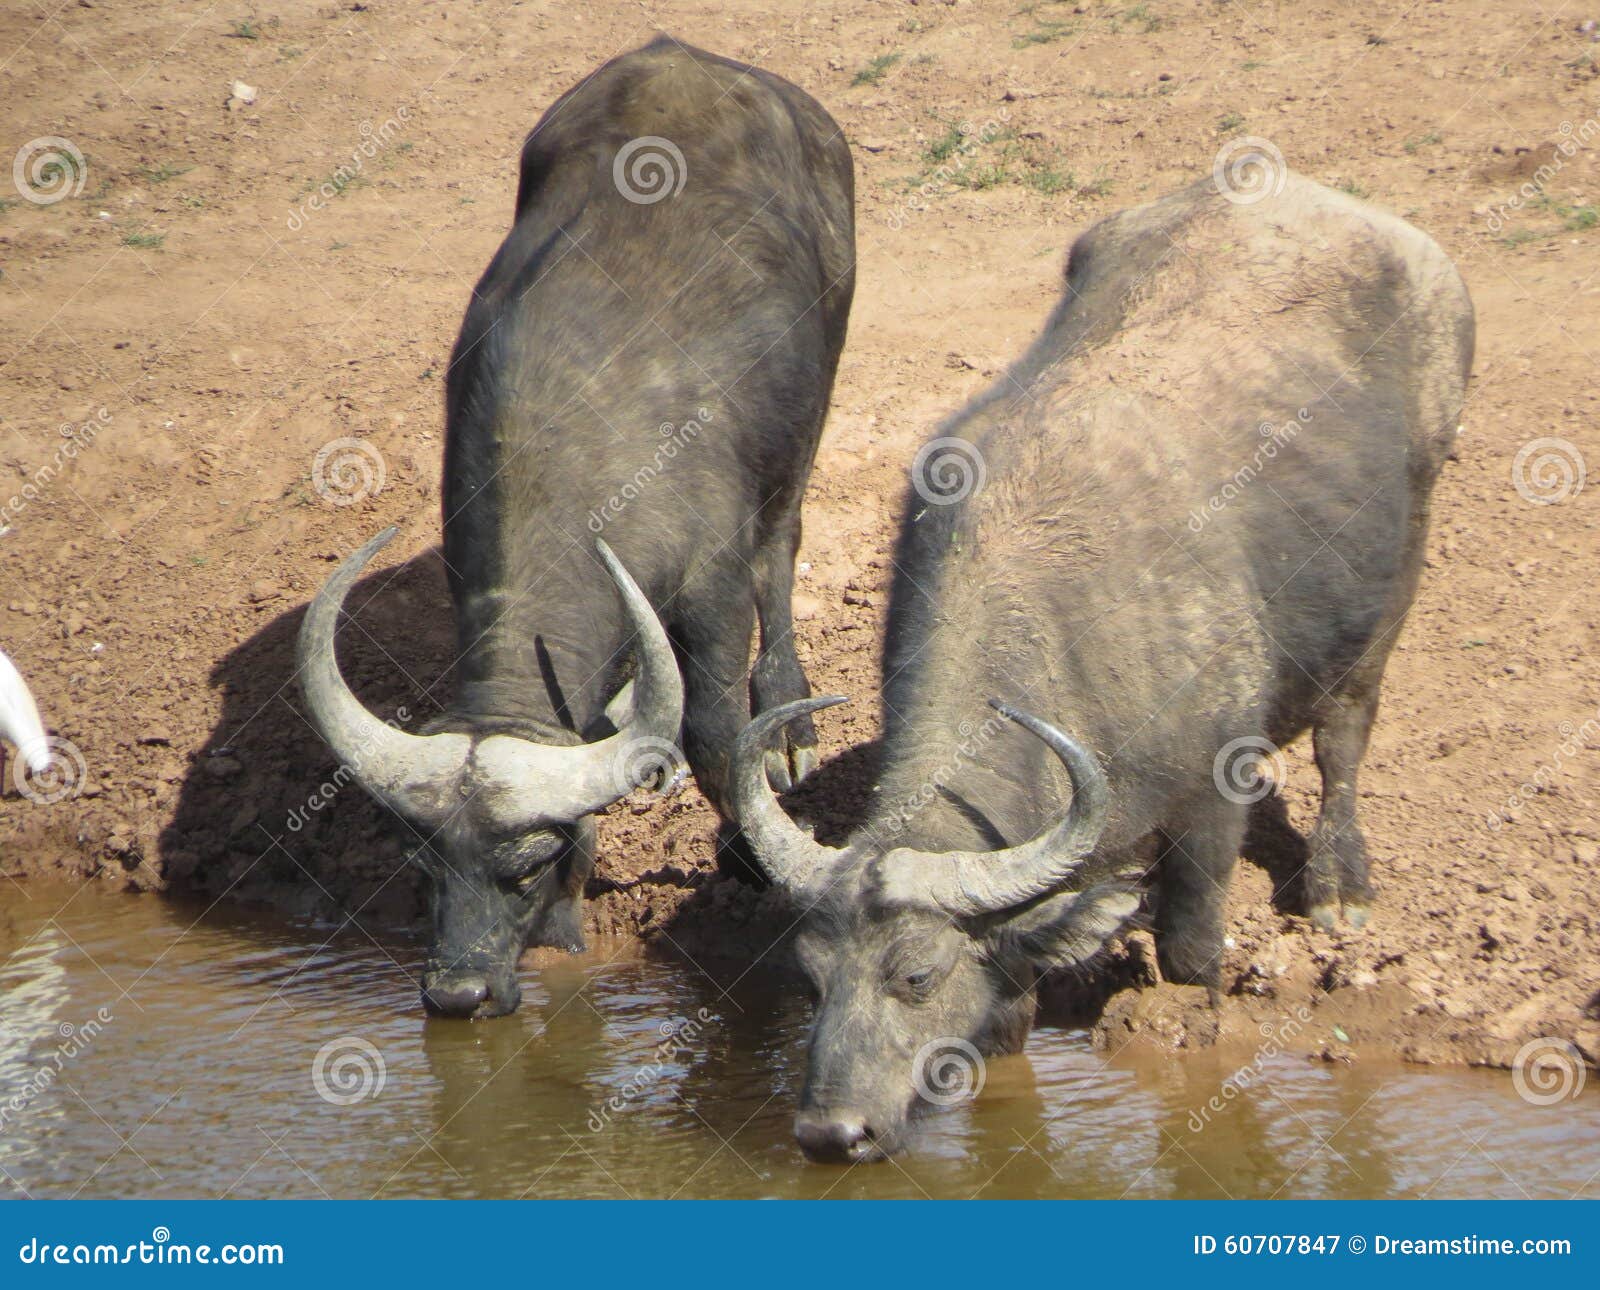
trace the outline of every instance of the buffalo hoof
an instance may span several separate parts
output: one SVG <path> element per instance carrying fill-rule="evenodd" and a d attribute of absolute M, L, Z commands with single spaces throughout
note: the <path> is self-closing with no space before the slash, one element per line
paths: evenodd
<path fill-rule="evenodd" d="M 1313 925 L 1320 931 L 1332 934 L 1338 929 L 1341 911 L 1340 905 L 1331 902 L 1314 905 L 1307 913 Z M 1364 905 L 1348 903 L 1342 907 L 1343 921 L 1352 931 L 1360 931 L 1366 926 L 1370 918 L 1370 909 Z"/>
<path fill-rule="evenodd" d="M 786 745 L 786 750 L 774 749 L 766 751 L 764 763 L 769 783 L 775 792 L 787 792 L 803 781 L 815 768 L 818 763 L 818 758 L 815 748 Z"/>
<path fill-rule="evenodd" d="M 804 747 L 791 747 L 790 752 L 790 763 L 794 780 L 797 784 L 805 780 L 817 767 L 819 760 L 816 748 L 811 746 Z"/>

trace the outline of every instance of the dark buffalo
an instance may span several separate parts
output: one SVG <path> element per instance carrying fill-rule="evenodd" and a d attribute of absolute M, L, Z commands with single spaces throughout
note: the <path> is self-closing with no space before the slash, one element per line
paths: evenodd
<path fill-rule="evenodd" d="M 333 751 L 416 832 L 416 858 L 431 876 L 434 934 L 423 1002 L 436 1013 L 488 1017 L 517 1007 L 516 959 L 526 943 L 581 948 L 581 895 L 595 858 L 592 816 L 650 774 L 671 775 L 683 703 L 682 751 L 708 798 L 725 811 L 729 750 L 751 714 L 811 693 L 793 648 L 790 602 L 801 507 L 846 330 L 854 274 L 852 158 L 836 124 L 810 96 L 772 74 L 662 39 L 603 66 L 553 104 L 524 144 L 514 225 L 474 291 L 448 371 L 443 544 L 458 627 L 458 692 L 447 714 L 421 736 L 390 731 L 355 700 L 339 677 L 331 642 L 341 600 L 378 544 L 353 555 L 319 596 L 302 630 L 300 662 L 309 706 Z M 795 719 L 767 769 L 781 788 L 814 763 L 815 735 L 807 719 Z M 752 672 L 749 642 L 758 622 L 761 646 Z"/>
<path fill-rule="evenodd" d="M 960 1080 L 951 1064 L 1019 1049 L 1031 1024 L 1039 974 L 1088 959 L 1137 911 L 1149 868 L 1160 968 L 1169 980 L 1220 987 L 1224 901 L 1252 800 L 1267 791 L 1257 762 L 1309 726 L 1324 790 L 1304 886 L 1316 924 L 1365 921 L 1371 898 L 1355 786 L 1388 654 L 1418 585 L 1432 485 L 1451 446 L 1473 351 L 1473 310 L 1458 274 L 1434 242 L 1401 221 L 1337 192 L 1268 168 L 1264 190 L 1242 194 L 1212 180 L 1098 223 L 1072 245 L 1064 299 L 1021 364 L 920 454 L 899 537 L 884 664 L 884 759 L 873 820 L 842 851 L 820 845 L 786 818 L 759 773 L 760 751 L 780 724 L 835 700 L 808 700 L 755 720 L 737 748 L 736 812 L 768 872 L 806 910 L 795 948 L 819 1000 L 796 1135 L 810 1156 L 853 1161 L 886 1154 L 902 1140 L 910 1112 Z"/>

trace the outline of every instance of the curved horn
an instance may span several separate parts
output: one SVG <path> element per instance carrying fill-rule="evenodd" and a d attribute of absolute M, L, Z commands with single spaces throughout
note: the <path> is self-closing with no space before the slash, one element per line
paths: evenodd
<path fill-rule="evenodd" d="M 765 753 L 775 732 L 796 718 L 847 702 L 846 696 L 827 696 L 788 703 L 762 712 L 748 724 L 735 743 L 730 762 L 730 795 L 734 817 L 751 841 L 759 862 L 774 884 L 800 898 L 820 885 L 827 870 L 845 853 L 819 843 L 784 812 L 770 786 L 765 769 Z"/>
<path fill-rule="evenodd" d="M 1073 799 L 1064 819 L 1049 832 L 1018 846 L 987 852 L 921 852 L 902 847 L 886 854 L 880 863 L 882 894 L 886 902 L 933 908 L 958 917 L 998 912 L 1061 888 L 1093 850 L 1104 827 L 1110 796 L 1105 776 L 1092 754 L 1054 726 L 995 699 L 989 705 L 1045 742 L 1065 764 L 1073 785 Z"/>
<path fill-rule="evenodd" d="M 667 633 L 649 600 L 604 540 L 596 538 L 596 548 L 619 592 L 638 640 L 639 666 L 634 684 L 633 717 L 619 735 L 637 738 L 651 737 L 672 740 L 677 738 L 683 717 L 684 693 L 680 671 Z"/>
<path fill-rule="evenodd" d="M 646 773 L 666 770 L 682 756 L 677 747 L 684 702 L 682 679 L 668 635 L 648 598 L 602 539 L 595 546 L 621 597 L 636 640 L 638 667 L 633 683 L 632 716 L 617 733 L 596 742 L 577 746 L 545 745 L 512 736 L 493 736 L 480 742 L 474 755 L 475 778 L 489 811 L 503 825 L 537 820 L 573 820 L 604 808 L 628 794 Z"/>
<path fill-rule="evenodd" d="M 42 774 L 52 763 L 52 755 L 34 698 L 23 680 L 4 652 L 0 652 L 0 737 L 11 741 L 17 748 L 22 761 L 33 774 Z"/>
<path fill-rule="evenodd" d="M 342 680 L 335 653 L 335 632 L 346 595 L 372 558 L 399 530 L 391 526 L 344 560 L 317 595 L 304 617 L 297 644 L 297 666 L 303 693 L 314 724 L 341 763 L 349 767 L 369 792 L 392 807 L 420 820 L 441 820 L 448 804 L 441 797 L 442 790 L 465 764 L 472 744 L 465 735 L 414 736 L 391 726 L 370 713 Z"/>

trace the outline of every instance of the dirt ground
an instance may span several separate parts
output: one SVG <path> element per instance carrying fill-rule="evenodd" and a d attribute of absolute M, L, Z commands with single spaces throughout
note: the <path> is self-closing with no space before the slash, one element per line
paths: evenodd
<path fill-rule="evenodd" d="M 1300 171 L 1388 206 L 1427 230 L 1461 265 L 1479 312 L 1479 350 L 1457 458 L 1442 477 L 1422 594 L 1391 664 L 1362 792 L 1381 905 L 1364 935 L 1314 936 L 1248 856 L 1233 892 L 1225 1032 L 1314 1003 L 1364 1052 L 1507 1065 L 1526 1041 L 1554 1036 L 1600 1058 L 1600 918 L 1592 895 L 1600 833 L 1597 489 L 1580 487 L 1584 456 L 1600 461 L 1600 166 L 1600 5 L 1521 0 L 1338 4 L 1156 0 L 1144 5 L 901 0 L 556 3 L 36 0 L 0 12 L 0 151 L 19 167 L 0 190 L 0 523 L 0 643 L 34 685 L 51 729 L 78 750 L 62 800 L 41 805 L 8 786 L 0 808 L 0 869 L 15 877 L 64 870 L 132 889 L 184 888 L 392 929 L 417 918 L 420 894 L 376 808 L 354 789 L 290 827 L 334 764 L 302 716 L 290 659 L 301 610 L 339 558 L 388 523 L 401 528 L 346 637 L 346 675 L 375 709 L 423 720 L 451 693 L 449 609 L 437 555 L 442 373 L 470 287 L 506 229 L 521 137 L 558 92 L 656 30 L 787 76 L 823 101 L 852 141 L 858 173 L 859 289 L 836 396 L 809 497 L 798 607 L 801 656 L 817 688 L 857 698 L 820 722 L 829 760 L 798 804 L 828 799 L 827 827 L 842 830 L 868 793 L 890 529 L 914 443 L 1022 350 L 1054 301 L 1068 241 L 1096 218 L 1188 183 L 1233 139 L 1265 137 Z M 608 813 L 590 926 L 702 957 L 763 954 L 783 928 L 768 898 L 714 874 L 713 816 L 692 790 L 662 802 L 639 795 Z M 1299 846 L 1316 805 L 1314 768 L 1297 746 L 1248 851 Z M 1157 990 L 1122 990 L 1104 1004 L 1100 1036 L 1195 1040 L 1194 1020 Z M 1140 980 L 1147 958 L 1139 936 L 1113 952 L 1101 991 Z"/>

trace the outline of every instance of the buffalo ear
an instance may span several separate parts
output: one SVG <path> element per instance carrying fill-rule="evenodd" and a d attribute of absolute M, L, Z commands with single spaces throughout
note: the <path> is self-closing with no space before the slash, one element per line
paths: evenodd
<path fill-rule="evenodd" d="M 1124 882 L 1106 882 L 1075 892 L 1060 893 L 1024 906 L 1004 919 L 990 934 L 991 948 L 1005 957 L 1020 957 L 1042 970 L 1086 962 L 1101 949 L 1108 938 L 1121 928 L 1139 907 L 1141 899 L 1138 889 Z"/>

